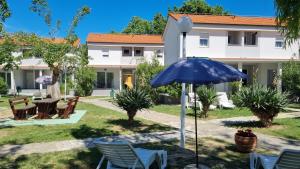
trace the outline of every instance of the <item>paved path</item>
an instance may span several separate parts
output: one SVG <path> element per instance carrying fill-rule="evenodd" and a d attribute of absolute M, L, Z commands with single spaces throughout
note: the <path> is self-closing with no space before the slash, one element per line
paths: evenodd
<path fill-rule="evenodd" d="M 221 119 L 205 121 L 203 120 L 198 120 L 198 137 L 212 137 L 217 138 L 231 142 L 234 142 L 234 135 L 237 129 L 233 128 L 225 127 L 225 123 L 240 121 L 258 120 L 256 118 L 251 116 L 249 117 L 241 117 L 225 119 Z M 262 148 L 266 148 L 270 150 L 279 151 L 285 148 L 300 149 L 300 141 L 292 140 L 285 139 L 263 134 L 257 133 L 259 140 L 258 146 Z M 178 129 L 180 126 L 180 121 L 179 117 L 172 115 L 157 112 L 149 110 L 145 110 L 137 112 L 137 117 L 149 120 L 174 127 Z M 125 112 L 110 102 L 104 100 L 96 99 L 88 99 L 90 100 L 81 99 L 81 101 L 117 111 L 125 113 Z M 186 128 L 187 136 L 194 137 L 194 119 L 186 118 Z M 300 117 L 300 112 L 294 112 L 292 113 L 288 113 L 280 114 L 278 118 L 296 117 Z"/>
<path fill-rule="evenodd" d="M 95 147 L 94 141 L 105 138 L 106 139 L 125 139 L 129 141 L 133 144 L 140 144 L 144 143 L 164 141 L 173 140 L 177 138 L 178 136 L 178 132 L 176 131 L 170 131 L 166 132 L 161 132 L 147 133 L 130 135 L 110 136 L 98 138 L 89 138 L 82 140 L 69 140 L 59 141 L 40 143 L 34 143 L 22 145 L 5 145 L 1 147 L 0 148 L 0 158 L 4 156 L 11 155 L 16 155 L 14 156 L 36 153 L 47 153 L 54 152 L 63 151 L 82 148 L 90 148 Z"/>

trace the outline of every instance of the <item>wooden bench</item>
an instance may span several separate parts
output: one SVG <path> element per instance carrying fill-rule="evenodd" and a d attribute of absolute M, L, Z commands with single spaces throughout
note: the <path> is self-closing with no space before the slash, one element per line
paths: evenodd
<path fill-rule="evenodd" d="M 14 115 L 14 119 L 17 120 L 23 120 L 27 119 L 27 115 L 35 115 L 36 113 L 36 106 L 34 105 L 29 105 L 29 100 L 28 98 L 24 96 L 25 97 L 18 97 L 9 99 L 9 103 L 11 108 Z M 24 104 L 24 106 L 18 107 L 15 105 L 19 105 L 17 104 Z"/>
<path fill-rule="evenodd" d="M 62 118 L 69 118 L 70 114 L 74 113 L 74 111 L 76 107 L 77 103 L 79 99 L 79 98 L 77 95 L 76 97 L 68 99 L 68 100 L 67 104 L 63 105 L 57 107 L 58 116 Z"/>

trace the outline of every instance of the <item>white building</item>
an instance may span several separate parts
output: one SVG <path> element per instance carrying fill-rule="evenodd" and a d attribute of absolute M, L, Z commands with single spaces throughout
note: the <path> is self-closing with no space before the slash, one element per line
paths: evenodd
<path fill-rule="evenodd" d="M 186 41 L 186 53 L 187 57 L 203 57 L 208 58 L 226 63 L 235 67 L 247 74 L 249 78 L 244 84 L 251 83 L 255 80 L 262 84 L 270 86 L 274 80 L 274 76 L 282 74 L 282 62 L 285 62 L 291 59 L 299 60 L 299 44 L 296 43 L 284 49 L 284 40 L 276 28 L 276 23 L 274 18 L 245 17 L 231 16 L 196 15 L 186 15 L 191 18 L 193 25 L 192 31 L 187 34 Z M 177 20 L 184 14 L 178 14 L 170 13 L 168 19 L 166 28 L 163 36 L 165 48 L 165 64 L 169 65 L 175 62 L 179 59 L 180 40 L 181 36 L 176 25 Z M 226 84 L 224 85 L 217 85 L 217 90 L 228 91 L 230 86 Z M 281 85 L 280 78 L 277 79 L 279 89 Z"/>
<path fill-rule="evenodd" d="M 131 87 L 135 84 L 134 73 L 136 68 L 139 63 L 146 61 L 151 61 L 154 56 L 159 60 L 162 65 L 164 64 L 164 56 L 163 52 L 164 48 L 162 38 L 160 35 L 135 35 L 113 34 L 98 34 L 90 33 L 87 38 L 86 42 L 88 47 L 89 66 L 94 68 L 97 72 L 97 78 L 95 87 L 93 95 L 109 95 L 111 90 L 119 91 L 126 86 Z"/>
<path fill-rule="evenodd" d="M 3 70 L 1 64 L 0 67 L 0 77 L 2 77 L 7 83 L 9 87 L 9 93 L 14 93 L 16 92 L 16 88 L 20 88 L 21 90 L 21 94 L 24 95 L 31 95 L 35 92 L 40 90 L 44 93 L 46 93 L 46 86 L 35 82 L 36 78 L 46 75 L 51 75 L 51 73 L 50 69 L 47 64 L 43 62 L 42 58 L 40 58 L 36 56 L 32 56 L 32 57 L 24 59 L 21 60 L 18 65 L 18 69 L 8 72 Z M 62 38 L 57 38 L 53 39 L 45 38 L 46 41 L 50 41 L 52 43 L 66 43 L 66 41 Z M 11 54 L 16 57 L 20 56 L 28 50 L 28 46 L 15 53 Z M 75 42 L 74 46 L 79 46 L 79 44 L 80 40 L 79 40 Z"/>

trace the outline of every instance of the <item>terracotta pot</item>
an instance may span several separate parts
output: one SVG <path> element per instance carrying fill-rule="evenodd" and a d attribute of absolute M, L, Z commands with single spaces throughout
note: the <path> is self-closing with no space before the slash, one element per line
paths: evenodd
<path fill-rule="evenodd" d="M 241 136 L 236 133 L 235 136 L 235 141 L 237 148 L 240 152 L 243 152 L 248 153 L 254 151 L 257 145 L 257 136 Z"/>

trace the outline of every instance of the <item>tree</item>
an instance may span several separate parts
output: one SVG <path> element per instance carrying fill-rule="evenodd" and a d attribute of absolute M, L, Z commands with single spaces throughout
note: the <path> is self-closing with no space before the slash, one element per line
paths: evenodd
<path fill-rule="evenodd" d="M 49 9 L 48 4 L 46 0 L 32 0 L 32 4 L 30 8 L 31 11 L 36 13 L 40 16 L 44 18 L 45 23 L 49 26 L 49 35 L 53 38 L 48 41 L 43 40 L 38 43 L 32 45 L 32 51 L 37 51 L 41 55 L 43 59 L 48 65 L 52 71 L 52 86 L 49 86 L 48 93 L 51 93 L 51 97 L 60 97 L 59 86 L 58 81 L 60 72 L 68 63 L 68 70 L 75 68 L 78 60 L 78 54 L 76 43 L 78 39 L 77 35 L 75 33 L 75 29 L 78 25 L 82 18 L 90 13 L 90 7 L 84 6 L 77 11 L 67 32 L 66 41 L 68 43 L 53 43 L 54 38 L 56 33 L 60 28 L 60 21 L 58 20 L 55 26 L 52 26 L 51 14 L 51 10 Z"/>
<path fill-rule="evenodd" d="M 259 118 L 261 122 L 264 127 L 269 127 L 272 125 L 273 119 L 277 116 L 280 111 L 284 110 L 284 109 L 287 105 L 288 104 L 287 93 L 282 93 L 275 89 L 268 88 L 264 86 L 257 84 L 255 84 L 248 87 L 243 88 L 235 95 L 233 97 L 235 104 L 240 107 L 246 107 L 250 109 L 253 114 Z"/>
<path fill-rule="evenodd" d="M 283 64 L 282 79 L 283 84 L 283 88 L 287 91 L 293 96 L 295 96 L 300 97 L 300 64 L 294 61 L 290 61 L 288 62 Z"/>
<path fill-rule="evenodd" d="M 163 34 L 166 24 L 167 20 L 166 19 L 161 13 L 157 13 L 154 17 L 152 22 L 151 23 L 151 34 Z"/>
<path fill-rule="evenodd" d="M 204 118 L 208 117 L 208 113 L 210 105 L 214 103 L 217 99 L 217 95 L 215 89 L 211 87 L 202 85 L 203 86 L 198 87 L 196 92 L 199 98 L 199 102 L 200 100 L 203 106 L 202 113 L 201 111 L 201 116 L 206 117 Z"/>
<path fill-rule="evenodd" d="M 137 16 L 134 16 L 128 24 L 126 28 L 123 31 L 123 33 L 130 34 L 151 34 L 151 23 L 148 21 L 141 18 Z"/>
<path fill-rule="evenodd" d="M 128 121 L 129 125 L 132 125 L 134 118 L 138 110 L 149 108 L 152 106 L 152 103 L 150 98 L 145 90 L 138 88 L 135 88 L 131 89 L 126 89 L 117 94 L 116 95 L 116 100 L 115 100 L 118 106 L 126 111 L 128 116 Z"/>
<path fill-rule="evenodd" d="M 0 32 L 2 32 L 3 26 L 3 21 L 4 23 L 6 19 L 11 16 L 11 12 L 7 3 L 6 0 L 0 0 Z"/>
<path fill-rule="evenodd" d="M 298 39 L 300 31 L 300 1 L 294 0 L 275 0 L 276 12 L 277 17 L 276 18 L 277 24 L 280 31 L 285 37 L 285 41 L 287 45 L 291 45 L 293 43 Z"/>
<path fill-rule="evenodd" d="M 171 85 L 159 87 L 160 88 L 152 88 L 150 84 L 150 82 L 155 75 L 156 75 L 164 69 L 164 65 L 163 67 L 158 60 L 154 57 L 151 61 L 146 61 L 138 65 L 136 71 L 136 83 L 138 87 L 143 89 L 150 97 L 153 103 L 158 103 L 159 99 L 159 94 L 162 93 L 166 93 L 170 95 L 171 96 L 178 98 L 181 94 L 181 85 L 175 83 Z"/>
<path fill-rule="evenodd" d="M 159 94 L 160 93 L 158 89 L 156 88 L 152 88 L 150 84 L 151 79 L 157 74 L 165 68 L 159 63 L 159 62 L 157 59 L 153 58 L 152 61 L 149 62 L 145 61 L 145 62 L 138 65 L 136 70 L 136 74 L 137 86 L 144 89 L 150 97 L 153 102 L 156 103 L 158 102 Z"/>
<path fill-rule="evenodd" d="M 192 14 L 204 14 L 221 15 L 228 15 L 229 13 L 229 12 L 224 10 L 223 7 L 216 5 L 218 6 L 211 6 L 204 0 L 186 0 L 181 7 L 172 7 L 174 8 L 168 11 L 171 12 L 179 13 Z"/>

